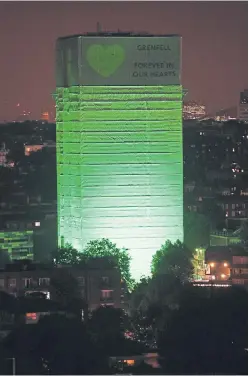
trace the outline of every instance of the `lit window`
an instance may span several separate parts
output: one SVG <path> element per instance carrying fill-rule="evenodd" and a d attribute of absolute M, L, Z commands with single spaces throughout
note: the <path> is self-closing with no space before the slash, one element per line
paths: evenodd
<path fill-rule="evenodd" d="M 35 222 L 35 227 L 40 227 L 40 222 Z"/>
<path fill-rule="evenodd" d="M 233 264 L 247 264 L 248 262 L 248 257 L 246 256 L 233 256 Z"/>
<path fill-rule="evenodd" d="M 240 269 L 240 273 L 243 274 L 248 274 L 248 269 L 244 268 L 242 269 Z"/>
<path fill-rule="evenodd" d="M 124 362 L 129 366 L 133 366 L 135 364 L 135 360 L 129 359 L 131 360 L 125 360 Z"/>
<path fill-rule="evenodd" d="M 238 268 L 234 268 L 233 270 L 233 274 L 236 275 L 240 274 L 240 269 Z"/>
<path fill-rule="evenodd" d="M 27 319 L 36 320 L 37 318 L 37 314 L 35 313 L 26 313 L 26 317 Z"/>
<path fill-rule="evenodd" d="M 111 298 L 113 293 L 113 290 L 101 290 L 101 298 Z"/>

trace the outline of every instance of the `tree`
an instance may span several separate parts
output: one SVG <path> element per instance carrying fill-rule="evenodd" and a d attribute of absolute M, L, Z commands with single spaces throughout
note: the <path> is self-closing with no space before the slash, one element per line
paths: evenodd
<path fill-rule="evenodd" d="M 132 292 L 130 303 L 131 308 L 130 312 L 134 329 L 135 338 L 139 339 L 143 343 L 149 343 L 151 347 L 155 347 L 155 341 L 165 322 L 175 309 L 178 309 L 179 303 L 179 296 L 183 287 L 182 281 L 173 274 L 166 274 L 162 273 L 153 275 L 152 278 L 142 279 L 136 286 Z"/>
<path fill-rule="evenodd" d="M 152 278 L 143 278 L 135 287 L 131 295 L 131 313 L 135 328 L 136 335 L 139 337 L 139 335 L 148 341 L 148 337 L 152 343 L 162 329 L 163 324 L 174 310 L 178 309 L 179 303 L 179 296 L 183 287 L 189 280 L 193 273 L 193 255 L 184 244 L 179 241 L 173 243 L 167 241 L 153 257 L 151 265 Z M 146 331 L 140 329 L 146 326 Z"/>
<path fill-rule="evenodd" d="M 14 357 L 15 363 L 15 368 L 16 374 L 43 374 L 44 370 L 41 357 L 37 356 L 35 346 L 35 340 L 34 334 L 36 325 L 29 325 L 23 324 L 15 327 L 12 331 L 3 341 L 3 355 L 5 359 L 4 365 L 8 374 L 12 374 L 11 361 Z M 25 346 L 23 345 L 25 342 Z"/>
<path fill-rule="evenodd" d="M 16 298 L 12 295 L 9 294 L 4 291 L 0 291 L 0 311 L 4 311 L 10 313 L 15 313 L 17 308 L 17 302 Z"/>
<path fill-rule="evenodd" d="M 69 271 L 62 268 L 57 268 L 51 280 L 51 286 L 53 290 L 54 294 L 54 299 L 61 304 L 66 310 L 75 313 L 80 319 L 82 316 L 82 309 L 84 312 L 84 316 L 87 321 L 88 316 L 88 312 L 87 303 L 84 299 L 80 290 L 77 280 L 71 275 Z"/>
<path fill-rule="evenodd" d="M 65 244 L 67 245 L 64 247 L 55 249 L 51 256 L 54 263 L 54 264 L 67 265 L 78 265 L 81 259 L 81 255 L 79 251 L 78 251 L 69 244 Z"/>
<path fill-rule="evenodd" d="M 240 240 L 242 244 L 247 245 L 248 243 L 248 220 L 247 220 L 243 222 L 240 229 L 239 230 L 239 234 Z"/>
<path fill-rule="evenodd" d="M 142 277 L 139 282 L 135 283 L 133 287 L 130 298 L 130 313 L 133 314 L 139 311 L 141 311 L 142 308 L 146 306 L 147 308 L 146 300 L 150 282 L 151 282 L 151 278 L 149 277 Z"/>
<path fill-rule="evenodd" d="M 247 302 L 248 304 L 247 292 L 240 288 L 208 289 L 187 286 L 183 291 L 180 299 L 179 307 L 165 324 L 164 329 L 158 340 L 158 348 L 162 366 L 164 373 L 169 374 L 247 374 L 247 354 L 245 350 L 247 347 L 247 328 L 248 324 L 247 313 Z"/>
<path fill-rule="evenodd" d="M 99 354 L 98 350 L 91 341 L 89 336 L 83 323 L 72 319 L 68 319 L 62 316 L 54 316 L 56 315 L 42 319 L 37 328 L 38 336 L 41 339 L 39 345 L 38 350 L 42 357 L 45 361 L 46 359 L 47 367 L 51 374 L 83 374 L 98 372 L 98 367 L 102 365 L 104 369 L 108 368 L 106 358 Z"/>
<path fill-rule="evenodd" d="M 177 278 L 183 282 L 187 281 L 192 277 L 193 271 L 193 254 L 184 244 L 179 241 L 172 243 L 168 240 L 162 245 L 161 249 L 156 252 L 152 259 L 151 268 L 152 275 L 166 274 L 173 275 Z"/>
<path fill-rule="evenodd" d="M 201 248 L 209 245 L 210 232 L 211 226 L 210 228 L 210 223 L 208 219 L 205 215 L 195 212 L 185 211 L 184 216 L 184 243 L 186 247 L 193 251 L 197 248 Z"/>
<path fill-rule="evenodd" d="M 36 325 L 23 325 L 12 332 L 7 338 L 4 344 L 6 357 L 15 357 L 16 361 L 16 370 L 17 374 L 63 374 L 67 375 L 72 374 L 109 374 L 108 359 L 99 352 L 97 347 L 91 341 L 84 324 L 78 320 L 74 319 L 70 319 L 58 314 L 43 317 Z"/>
<path fill-rule="evenodd" d="M 129 288 L 131 286 L 133 281 L 132 280 L 130 270 L 130 264 L 131 258 L 129 254 L 127 249 L 124 248 L 120 249 L 113 243 L 108 239 L 104 239 L 90 241 L 86 246 L 83 251 L 83 255 L 82 255 L 84 259 L 97 258 L 110 257 L 114 259 L 119 267 L 121 272 L 122 277 L 126 282 Z"/>
<path fill-rule="evenodd" d="M 82 252 L 80 252 L 74 248 L 69 244 L 62 248 L 59 248 L 54 251 L 51 256 L 55 264 L 70 265 L 85 265 L 94 259 L 100 259 L 108 261 L 112 266 L 117 265 L 120 269 L 122 277 L 130 288 L 134 282 L 131 277 L 130 268 L 130 262 L 131 258 L 129 254 L 127 249 L 124 248 L 120 249 L 113 243 L 108 239 L 102 239 L 100 240 L 94 240 L 89 242 L 86 246 Z"/>
<path fill-rule="evenodd" d="M 112 307 L 105 306 L 98 308 L 92 312 L 88 325 L 89 331 L 91 334 L 93 339 L 98 343 L 102 344 L 104 350 L 105 348 L 114 344 L 114 348 L 117 342 L 120 338 L 124 338 L 124 333 L 128 324 L 128 319 L 124 312 L 120 309 L 116 309 Z"/>

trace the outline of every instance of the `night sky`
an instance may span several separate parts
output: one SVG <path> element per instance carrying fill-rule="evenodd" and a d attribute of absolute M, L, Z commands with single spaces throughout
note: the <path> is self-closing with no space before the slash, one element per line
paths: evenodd
<path fill-rule="evenodd" d="M 236 105 L 239 99 L 239 92 L 247 88 L 248 72 L 248 33 L 247 29 L 248 19 L 247 2 L 236 1 L 232 2 L 131 2 L 0 2 L 0 44 L 1 48 L 0 65 L 0 121 L 7 120 L 15 120 L 22 110 L 31 111 L 31 118 L 38 119 L 42 110 L 52 110 L 54 104 L 51 95 L 55 91 L 54 54 L 56 39 L 60 36 L 96 31 L 96 25 L 99 20 L 104 31 L 146 31 L 159 34 L 180 34 L 183 38 L 183 87 L 189 90 L 188 99 L 202 101 L 210 112 Z"/>

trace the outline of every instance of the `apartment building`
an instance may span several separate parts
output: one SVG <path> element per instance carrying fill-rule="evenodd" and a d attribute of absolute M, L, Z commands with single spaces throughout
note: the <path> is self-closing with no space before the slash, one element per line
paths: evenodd
<path fill-rule="evenodd" d="M 120 270 L 116 267 L 108 266 L 108 263 L 97 259 L 85 266 L 53 266 L 44 264 L 24 263 L 22 262 L 6 265 L 5 269 L 0 270 L 0 290 L 4 291 L 17 297 L 33 295 L 32 296 L 37 297 L 42 296 L 48 299 L 56 300 L 56 289 L 53 283 L 54 280 L 67 277 L 77 280 L 78 291 L 80 295 L 86 302 L 89 310 L 93 310 L 101 306 L 111 306 L 115 308 L 123 308 L 125 303 L 125 297 L 126 289 L 124 283 L 121 278 Z"/>
<path fill-rule="evenodd" d="M 233 246 L 219 246 L 209 247 L 206 251 L 205 255 L 206 271 L 206 278 L 214 283 L 227 283 L 230 285 L 240 285 L 246 287 L 248 286 L 248 256 L 243 248 L 238 246 Z"/>

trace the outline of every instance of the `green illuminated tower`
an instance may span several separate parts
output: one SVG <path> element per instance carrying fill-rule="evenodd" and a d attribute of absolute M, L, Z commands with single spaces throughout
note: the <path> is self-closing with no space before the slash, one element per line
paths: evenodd
<path fill-rule="evenodd" d="M 182 87 L 180 83 L 180 62 L 181 40 L 180 36 L 125 36 L 117 35 L 78 36 L 61 38 L 57 41 L 57 85 L 56 96 L 57 118 L 57 173 L 58 195 L 58 227 L 59 245 L 69 243 L 81 251 L 88 241 L 103 238 L 108 238 L 120 247 L 128 247 L 132 257 L 132 273 L 135 278 L 149 274 L 152 256 L 168 238 L 170 241 L 183 240 L 183 167 L 182 144 Z"/>

